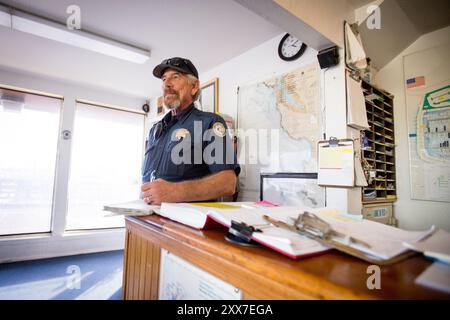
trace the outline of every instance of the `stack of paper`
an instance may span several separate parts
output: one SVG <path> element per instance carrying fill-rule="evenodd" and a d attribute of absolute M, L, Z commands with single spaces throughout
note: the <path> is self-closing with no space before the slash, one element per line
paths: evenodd
<path fill-rule="evenodd" d="M 159 209 L 159 206 L 149 205 L 142 200 L 136 200 L 132 201 L 114 204 L 104 206 L 103 210 L 111 212 L 114 215 L 134 215 L 138 216 L 145 215 L 152 215 L 155 211 Z"/>
<path fill-rule="evenodd" d="M 233 204 L 219 203 L 171 203 L 163 202 L 161 205 L 161 208 L 157 213 L 162 216 L 197 229 L 205 229 L 214 226 L 214 221 L 211 220 L 207 213 L 211 205 L 215 205 L 220 206 L 227 208 L 238 208 L 240 207 Z"/>
<path fill-rule="evenodd" d="M 325 221 L 336 231 L 364 242 L 371 247 L 367 247 L 359 244 L 349 244 L 350 247 L 360 252 L 365 254 L 375 260 L 383 261 L 387 261 L 408 251 L 408 248 L 404 246 L 404 242 L 409 241 L 417 241 L 426 237 L 435 231 L 433 229 L 422 231 L 407 231 L 369 220 L 357 219 L 350 218 L 350 215 L 343 214 L 336 210 L 328 208 L 302 208 L 305 210 L 316 215 L 320 218 Z M 280 221 L 288 222 L 290 218 L 294 219 L 298 216 L 298 212 L 294 212 L 288 208 L 285 210 L 273 210 L 267 214 Z"/>
<path fill-rule="evenodd" d="M 231 227 L 231 221 L 242 222 L 261 230 L 263 232 L 254 232 L 252 238 L 253 240 L 262 244 L 291 258 L 295 259 L 324 252 L 330 249 L 314 240 L 293 232 L 272 226 L 268 222 L 263 219 L 263 215 L 278 210 L 298 213 L 302 212 L 301 209 L 294 207 L 273 207 L 263 203 L 241 202 L 224 203 L 216 202 L 209 202 L 207 203 L 162 203 L 161 209 L 158 214 L 173 220 L 190 226 L 199 229 L 204 229 L 219 224 L 227 227 Z"/>
<path fill-rule="evenodd" d="M 289 257 L 295 259 L 328 251 L 330 248 L 310 238 L 288 230 L 270 225 L 263 217 L 264 215 L 273 216 L 279 216 L 288 213 L 297 215 L 303 211 L 296 207 L 271 207 L 248 203 L 242 203 L 240 209 L 236 210 L 228 210 L 216 207 L 208 209 L 208 215 L 213 219 L 223 225 L 230 227 L 232 220 L 238 222 L 243 222 L 260 230 L 262 232 L 254 232 L 252 236 L 253 240 L 264 245 Z"/>
<path fill-rule="evenodd" d="M 239 203 L 163 203 L 158 214 L 190 226 L 201 229 L 206 227 L 209 223 L 213 221 L 230 228 L 232 220 L 238 223 L 242 223 L 260 230 L 253 233 L 251 239 L 294 259 L 326 251 L 333 247 L 332 243 L 314 240 L 294 231 L 277 226 L 265 220 L 263 216 L 269 216 L 273 220 L 291 224 L 293 220 L 306 211 L 315 215 L 326 222 L 334 231 L 360 241 L 347 243 L 340 246 L 333 246 L 337 249 L 350 254 L 349 250 L 343 250 L 349 248 L 358 253 L 356 256 L 371 262 L 376 261 L 380 263 L 389 263 L 391 259 L 396 258 L 410 250 L 404 246 L 404 242 L 415 242 L 425 238 L 432 233 L 434 229 L 420 232 L 403 230 L 372 221 L 361 219 L 330 208 L 317 208 L 280 206 L 276 207 L 247 202 Z"/>

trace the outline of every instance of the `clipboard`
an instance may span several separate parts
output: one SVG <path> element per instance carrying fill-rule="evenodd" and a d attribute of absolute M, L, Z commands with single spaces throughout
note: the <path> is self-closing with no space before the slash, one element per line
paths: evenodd
<path fill-rule="evenodd" d="M 395 263 L 417 254 L 417 252 L 410 250 L 388 259 L 382 259 L 368 254 L 351 246 L 350 243 L 356 243 L 363 244 L 370 247 L 371 246 L 362 241 L 337 232 L 326 222 L 313 214 L 305 211 L 304 213 L 299 215 L 296 219 L 288 223 L 286 222 L 277 220 L 265 215 L 264 219 L 273 225 L 295 232 L 315 240 L 320 243 L 370 263 L 380 265 L 387 265 Z M 341 241 L 337 241 L 336 238 L 341 238 Z"/>
<path fill-rule="evenodd" d="M 354 141 L 351 139 L 337 139 L 331 136 L 330 140 L 323 141 L 319 141 L 317 151 L 318 149 L 318 184 L 326 186 L 353 187 L 355 182 L 354 158 Z"/>

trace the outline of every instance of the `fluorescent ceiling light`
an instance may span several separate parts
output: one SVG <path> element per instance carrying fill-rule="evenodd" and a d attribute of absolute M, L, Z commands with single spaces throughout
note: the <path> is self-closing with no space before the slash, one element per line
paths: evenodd
<path fill-rule="evenodd" d="M 149 60 L 150 52 L 146 50 L 138 48 L 119 42 L 102 37 L 80 30 L 70 30 L 64 25 L 22 12 L 15 10 L 10 14 L 0 7 L 0 25 L 8 27 L 12 29 L 24 32 L 49 39 L 88 50 L 132 62 L 141 64 Z"/>

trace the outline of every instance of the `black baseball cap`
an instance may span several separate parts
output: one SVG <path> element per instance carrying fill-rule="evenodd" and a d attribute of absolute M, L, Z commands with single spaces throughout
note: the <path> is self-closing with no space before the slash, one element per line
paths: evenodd
<path fill-rule="evenodd" d="M 172 58 L 163 60 L 160 64 L 155 67 L 153 71 L 153 75 L 158 78 L 161 78 L 164 73 L 165 70 L 169 68 L 172 69 L 176 70 L 183 73 L 190 74 L 194 75 L 197 79 L 198 77 L 198 72 L 192 62 L 188 59 L 183 58 L 179 57 L 174 57 Z"/>

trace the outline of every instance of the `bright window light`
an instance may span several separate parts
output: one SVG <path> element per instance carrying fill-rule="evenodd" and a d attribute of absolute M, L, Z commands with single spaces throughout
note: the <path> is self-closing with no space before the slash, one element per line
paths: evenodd
<path fill-rule="evenodd" d="M 52 205 L 56 163 L 60 113 L 62 100 L 58 99 L 23 93 L 4 89 L 0 89 L 0 235 L 5 235 L 46 232 L 51 231 Z"/>
<path fill-rule="evenodd" d="M 141 168 L 143 153 L 144 125 L 144 115 L 135 113 L 78 103 L 76 111 L 69 182 L 67 226 L 66 230 L 71 230 L 124 227 L 124 217 L 104 217 L 110 214 L 102 210 L 104 205 L 139 199 L 141 180 Z"/>

